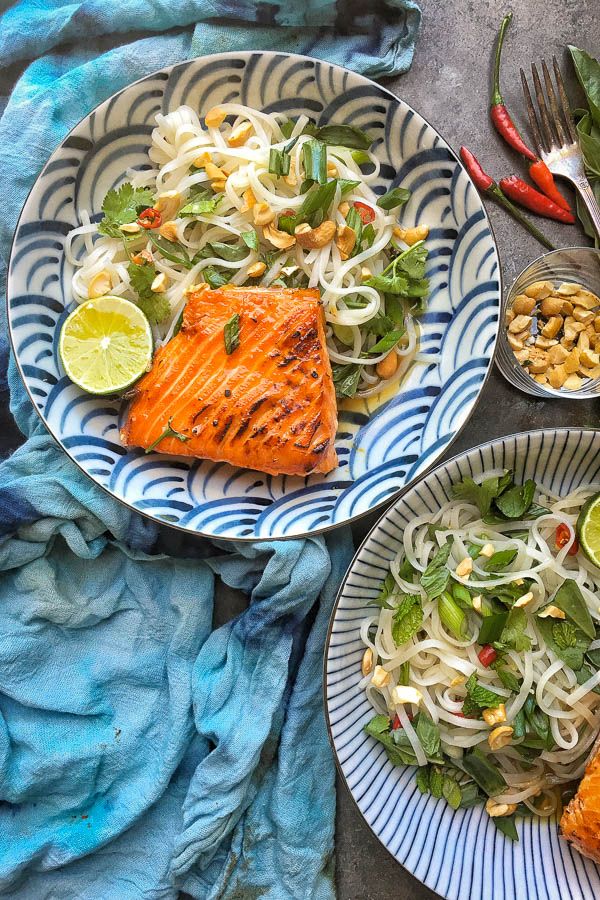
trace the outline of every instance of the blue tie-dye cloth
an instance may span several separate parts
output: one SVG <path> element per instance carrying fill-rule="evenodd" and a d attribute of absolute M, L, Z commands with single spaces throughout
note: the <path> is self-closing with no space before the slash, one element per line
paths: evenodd
<path fill-rule="evenodd" d="M 156 553 L 157 527 L 128 511 L 88 480 L 51 440 L 37 418 L 11 361 L 8 367 L 12 411 L 28 442 L 0 466 L 0 895 L 12 898 L 79 900 L 164 900 L 184 889 L 197 898 L 332 898 L 333 891 L 334 768 L 326 737 L 321 700 L 321 660 L 326 627 L 336 588 L 352 554 L 349 534 L 342 530 L 325 539 L 219 547 L 199 542 L 187 559 Z M 17 3 L 0 17 L 0 58 L 2 66 L 44 55 L 26 68 L 0 119 L 0 276 L 4 287 L 11 236 L 27 192 L 48 156 L 73 125 L 103 99 L 136 78 L 188 57 L 214 51 L 271 47 L 323 57 L 372 75 L 395 74 L 409 67 L 420 14 L 412 0 L 351 5 L 322 0 L 293 3 L 235 0 L 217 5 L 207 0 L 33 0 Z M 250 595 L 251 605 L 239 617 L 212 632 L 214 576 Z M 0 401 L 7 396 L 6 321 L 0 319 Z M 158 33 L 132 42 L 131 31 Z"/>

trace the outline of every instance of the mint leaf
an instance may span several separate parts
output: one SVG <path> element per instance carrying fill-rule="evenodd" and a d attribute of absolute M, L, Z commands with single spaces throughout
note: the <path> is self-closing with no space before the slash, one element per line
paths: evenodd
<path fill-rule="evenodd" d="M 465 477 L 462 482 L 453 485 L 452 490 L 453 496 L 471 503 L 477 506 L 482 516 L 484 516 L 490 512 L 492 502 L 512 481 L 512 471 L 508 471 L 502 477 L 494 476 L 484 480 L 481 484 L 477 484 L 471 477 Z"/>
<path fill-rule="evenodd" d="M 246 232 L 242 232 L 241 237 L 245 244 L 251 249 L 257 251 L 259 244 L 257 232 L 253 229 Z"/>
<path fill-rule="evenodd" d="M 446 588 L 450 576 L 450 572 L 446 565 L 451 551 L 452 541 L 447 541 L 437 552 L 423 573 L 420 580 L 423 587 L 429 599 L 434 599 L 440 595 Z"/>
<path fill-rule="evenodd" d="M 425 712 L 421 711 L 418 715 L 414 725 L 416 733 L 425 754 L 429 758 L 434 758 L 440 756 L 441 740 L 439 728 Z"/>
<path fill-rule="evenodd" d="M 377 606 L 381 608 L 392 609 L 392 605 L 388 602 L 390 597 L 397 591 L 397 585 L 391 572 L 389 572 L 385 578 L 378 596 L 373 600 L 369 601 L 368 606 Z"/>
<path fill-rule="evenodd" d="M 527 625 L 527 616 L 523 608 L 518 607 L 511 609 L 499 640 L 499 645 L 495 649 L 503 649 L 507 648 L 515 650 L 517 652 L 522 652 L 531 649 L 531 640 L 525 632 Z"/>
<path fill-rule="evenodd" d="M 481 685 L 477 681 L 474 672 L 467 681 L 465 685 L 469 698 L 482 709 L 491 708 L 496 708 L 500 703 L 504 702 L 504 698 L 496 693 Z"/>
<path fill-rule="evenodd" d="M 395 612 L 393 617 L 392 632 L 392 636 L 397 646 L 401 646 L 411 639 L 421 626 L 423 619 L 423 611 L 420 597 L 416 595 L 401 595 L 400 603 Z"/>
<path fill-rule="evenodd" d="M 596 630 L 586 602 L 577 583 L 571 579 L 566 579 L 557 591 L 551 603 L 563 611 L 570 620 L 591 640 L 595 640 Z"/>
<path fill-rule="evenodd" d="M 518 551 L 516 548 L 509 548 L 494 553 L 483 565 L 482 568 L 487 572 L 498 572 L 505 568 L 513 562 L 517 555 Z"/>

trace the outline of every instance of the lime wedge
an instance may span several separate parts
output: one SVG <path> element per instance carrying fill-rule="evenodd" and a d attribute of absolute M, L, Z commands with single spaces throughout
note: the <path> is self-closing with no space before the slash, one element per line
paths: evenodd
<path fill-rule="evenodd" d="M 151 328 L 141 309 L 131 302 L 119 297 L 107 295 L 86 302 L 78 306 L 68 317 L 64 323 L 59 337 L 59 352 L 66 374 L 74 383 L 87 392 L 98 395 L 118 393 L 129 387 L 151 366 L 153 344 Z"/>
<path fill-rule="evenodd" d="M 576 531 L 580 546 L 584 553 L 590 561 L 600 568 L 600 493 L 596 493 L 587 500 L 582 507 L 577 520 L 576 527 Z"/>

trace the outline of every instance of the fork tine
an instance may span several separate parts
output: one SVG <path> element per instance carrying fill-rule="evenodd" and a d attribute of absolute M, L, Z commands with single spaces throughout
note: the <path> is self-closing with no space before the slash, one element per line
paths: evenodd
<path fill-rule="evenodd" d="M 560 144 L 564 145 L 569 142 L 562 121 L 554 89 L 546 62 L 542 58 L 542 68 L 546 91 L 550 105 L 555 129 Z"/>
<path fill-rule="evenodd" d="M 532 62 L 532 72 L 535 92 L 540 114 L 541 122 L 541 129 L 549 150 L 554 145 L 554 137 L 550 125 L 550 121 L 546 104 L 538 72 L 536 66 Z"/>
<path fill-rule="evenodd" d="M 577 142 L 577 135 L 573 118 L 570 109 L 570 105 L 558 63 L 555 55 L 553 58 L 553 68 L 564 118 L 571 142 Z"/>
<path fill-rule="evenodd" d="M 521 68 L 520 73 L 523 92 L 528 114 L 531 129 L 534 139 L 538 156 L 541 156 L 545 149 L 536 114 L 535 108 L 532 100 L 527 81 L 523 68 Z"/>

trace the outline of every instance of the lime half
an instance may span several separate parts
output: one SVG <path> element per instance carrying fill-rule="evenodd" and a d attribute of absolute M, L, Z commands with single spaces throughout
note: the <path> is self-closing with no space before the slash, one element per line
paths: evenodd
<path fill-rule="evenodd" d="M 67 375 L 74 383 L 87 392 L 98 395 L 118 393 L 129 387 L 149 368 L 152 358 L 153 343 L 150 325 L 140 308 L 133 303 L 120 297 L 107 295 L 86 302 L 77 307 L 64 322 L 59 339 L 59 352 Z"/>
<path fill-rule="evenodd" d="M 576 527 L 576 532 L 581 548 L 589 560 L 600 568 L 600 493 L 596 493 L 587 500 L 582 507 L 577 520 Z"/>

